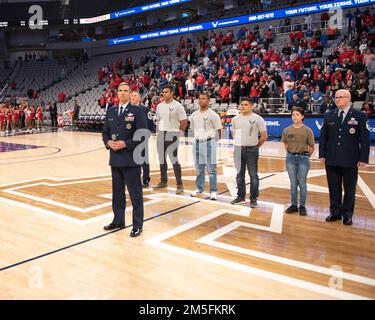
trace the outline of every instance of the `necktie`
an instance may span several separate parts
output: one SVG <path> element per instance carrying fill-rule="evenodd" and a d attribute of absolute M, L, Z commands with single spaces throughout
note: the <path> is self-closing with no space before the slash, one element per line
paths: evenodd
<path fill-rule="evenodd" d="M 342 124 L 344 117 L 344 112 L 343 109 L 340 113 L 339 120 L 340 124 Z"/>
<path fill-rule="evenodd" d="M 123 106 L 120 106 L 119 116 L 120 118 L 123 112 Z"/>

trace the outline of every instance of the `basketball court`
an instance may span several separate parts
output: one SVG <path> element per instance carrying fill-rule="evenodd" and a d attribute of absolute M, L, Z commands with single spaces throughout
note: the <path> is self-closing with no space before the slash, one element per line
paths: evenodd
<path fill-rule="evenodd" d="M 144 188 L 145 221 L 143 234 L 137 238 L 129 237 L 131 226 L 131 204 L 128 197 L 126 216 L 127 228 L 107 233 L 102 227 L 112 221 L 111 200 L 111 178 L 107 151 L 103 146 L 100 133 L 80 132 L 59 130 L 55 132 L 1 138 L 0 169 L 0 299 L 375 299 L 375 148 L 371 147 L 370 165 L 360 170 L 353 226 L 344 226 L 341 222 L 327 223 L 324 218 L 329 214 L 329 199 L 325 170 L 318 160 L 316 152 L 312 158 L 308 181 L 307 217 L 284 214 L 290 200 L 288 175 L 285 169 L 284 149 L 282 143 L 269 141 L 261 148 L 259 165 L 260 183 L 259 208 L 250 209 L 249 204 L 234 206 L 229 203 L 236 195 L 235 171 L 232 154 L 233 146 L 231 140 L 220 140 L 218 152 L 218 201 L 208 200 L 208 193 L 198 198 L 191 197 L 190 193 L 195 190 L 195 172 L 193 164 L 191 139 L 180 139 L 179 158 L 183 167 L 184 195 L 176 195 L 173 170 L 169 164 L 169 188 L 157 192 Z M 159 166 L 156 150 L 156 137 L 150 139 L 151 186 L 159 182 Z M 206 191 L 208 191 L 208 178 L 206 174 Z"/>

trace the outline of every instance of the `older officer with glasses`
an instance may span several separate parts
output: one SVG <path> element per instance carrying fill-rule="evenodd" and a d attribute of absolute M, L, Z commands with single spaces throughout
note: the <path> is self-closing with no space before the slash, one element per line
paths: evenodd
<path fill-rule="evenodd" d="M 356 188 L 358 176 L 358 168 L 364 167 L 369 161 L 370 140 L 369 133 L 369 126 L 366 114 L 351 107 L 351 93 L 347 90 L 338 90 L 335 95 L 336 109 L 326 113 L 320 135 L 319 152 L 320 161 L 325 164 L 329 190 L 330 200 L 330 214 L 326 219 L 327 223 L 343 219 L 343 225 L 353 225 L 352 219 L 354 210 Z M 344 196 L 342 199 L 342 184 L 344 187 Z"/>

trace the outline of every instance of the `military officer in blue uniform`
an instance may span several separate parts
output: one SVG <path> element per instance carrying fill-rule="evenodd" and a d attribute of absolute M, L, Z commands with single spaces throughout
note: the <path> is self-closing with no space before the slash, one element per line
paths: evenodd
<path fill-rule="evenodd" d="M 145 114 L 137 107 L 133 106 L 129 103 L 130 93 L 130 86 L 126 83 L 121 83 L 118 87 L 117 91 L 119 100 L 119 106 L 108 109 L 102 133 L 103 141 L 107 149 L 111 150 L 109 164 L 111 166 L 112 180 L 112 207 L 114 214 L 113 222 L 103 228 L 107 231 L 125 227 L 125 210 L 126 206 L 125 189 L 126 184 L 133 208 L 133 228 L 130 234 L 131 237 L 138 237 L 142 232 L 144 212 L 143 199 L 143 195 L 141 179 L 141 163 L 135 155 L 137 146 L 143 142 L 140 136 L 145 135 L 137 133 L 147 130 L 147 122 Z"/>
<path fill-rule="evenodd" d="M 147 121 L 147 130 L 148 128 L 147 134 L 144 153 L 141 155 L 145 157 L 145 160 L 142 166 L 143 174 L 143 187 L 145 188 L 149 187 L 150 180 L 151 180 L 150 176 L 150 172 L 149 155 L 148 141 L 151 136 L 152 132 L 154 131 L 155 125 L 153 118 L 153 114 L 149 108 L 141 104 L 141 97 L 139 92 L 135 91 L 133 91 L 130 100 L 132 105 L 137 106 L 141 109 L 142 112 L 146 115 Z"/>
<path fill-rule="evenodd" d="M 351 107 L 351 93 L 347 90 L 338 90 L 335 95 L 335 103 L 338 108 L 326 113 L 320 135 L 319 152 L 319 158 L 325 165 L 330 197 L 330 214 L 325 220 L 329 222 L 343 219 L 344 225 L 352 225 L 352 219 L 354 210 L 356 187 L 358 176 L 358 168 L 364 167 L 369 161 L 370 140 L 368 120 L 366 114 Z M 342 184 L 344 187 L 344 197 L 342 200 Z"/>

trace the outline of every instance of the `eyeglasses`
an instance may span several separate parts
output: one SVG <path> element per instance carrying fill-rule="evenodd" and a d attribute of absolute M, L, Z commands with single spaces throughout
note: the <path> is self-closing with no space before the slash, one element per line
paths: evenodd
<path fill-rule="evenodd" d="M 336 96 L 335 99 L 341 99 L 350 98 L 348 96 Z"/>

